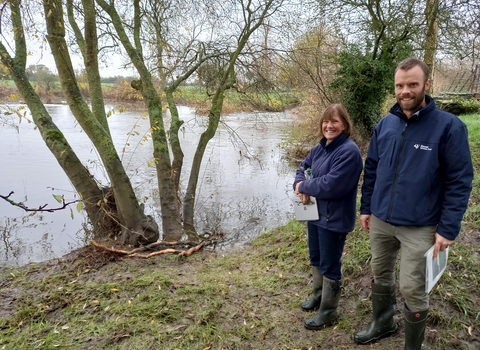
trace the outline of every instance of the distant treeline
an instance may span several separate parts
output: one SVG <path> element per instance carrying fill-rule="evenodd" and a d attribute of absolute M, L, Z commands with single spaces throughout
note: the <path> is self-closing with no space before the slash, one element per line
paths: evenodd
<path fill-rule="evenodd" d="M 114 84 L 120 81 L 131 81 L 139 78 L 137 78 L 133 76 L 128 76 L 124 77 L 124 76 L 117 75 L 118 76 L 107 77 L 105 78 L 101 78 L 101 82 L 104 84 Z"/>

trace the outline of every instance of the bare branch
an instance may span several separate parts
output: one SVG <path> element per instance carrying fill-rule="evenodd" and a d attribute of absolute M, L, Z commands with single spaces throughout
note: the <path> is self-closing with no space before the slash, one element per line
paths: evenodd
<path fill-rule="evenodd" d="M 65 202 L 65 200 L 62 200 L 62 206 L 57 208 L 45 208 L 49 205 L 47 204 L 42 205 L 37 208 L 30 208 L 26 206 L 23 202 L 16 202 L 9 198 L 13 193 L 14 195 L 14 191 L 11 191 L 7 196 L 3 195 L 0 195 L 0 197 L 9 203 L 14 206 L 16 206 L 28 212 L 53 212 L 65 209 L 67 207 L 71 204 L 77 203 L 81 201 L 82 200 L 77 200 L 69 202 Z"/>

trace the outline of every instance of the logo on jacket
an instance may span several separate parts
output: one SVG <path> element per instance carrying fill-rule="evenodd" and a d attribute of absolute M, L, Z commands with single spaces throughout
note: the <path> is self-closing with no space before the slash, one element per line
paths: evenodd
<path fill-rule="evenodd" d="M 428 151 L 430 151 L 433 149 L 428 146 L 417 144 L 416 145 L 415 143 L 414 148 L 417 149 Z"/>

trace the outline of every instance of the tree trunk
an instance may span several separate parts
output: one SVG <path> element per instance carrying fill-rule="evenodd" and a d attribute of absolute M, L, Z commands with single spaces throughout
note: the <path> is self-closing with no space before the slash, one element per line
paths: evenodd
<path fill-rule="evenodd" d="M 187 80 L 191 75 L 195 73 L 202 63 L 206 61 L 209 57 L 200 53 L 196 62 L 188 69 L 186 73 L 181 76 L 179 76 L 166 87 L 165 90 L 166 99 L 169 107 L 171 118 L 171 123 L 169 133 L 170 146 L 173 154 L 172 169 L 172 177 L 176 192 L 178 194 L 180 190 L 180 179 L 183 166 L 184 154 L 181 147 L 179 136 L 180 129 L 184 122 L 180 118 L 177 106 L 173 95 L 181 83 Z"/>
<path fill-rule="evenodd" d="M 139 91 L 144 99 L 149 114 L 157 176 L 159 191 L 161 210 L 162 224 L 164 236 L 163 240 L 179 240 L 183 233 L 179 206 L 173 179 L 167 139 L 162 114 L 162 107 L 161 100 L 153 84 L 151 75 L 143 60 L 142 51 L 140 44 L 140 13 L 138 0 L 134 1 L 134 36 L 133 40 L 137 47 L 132 44 L 125 31 L 121 18 L 113 5 L 103 0 L 96 0 L 97 4 L 108 14 L 111 20 L 119 39 L 133 64 L 137 70 L 140 76 L 140 81 L 132 81 L 132 87 Z"/>
<path fill-rule="evenodd" d="M 122 243 L 133 245 L 150 243 L 156 241 L 159 236 L 158 227 L 152 218 L 145 215 L 138 201 L 108 132 L 94 116 L 82 96 L 77 84 L 65 39 L 65 32 L 63 18 L 62 0 L 45 0 L 44 5 L 48 36 L 47 39 L 51 47 L 59 75 L 60 81 L 68 103 L 73 114 L 96 148 L 102 160 L 111 183 L 122 232 L 119 238 Z"/>
<path fill-rule="evenodd" d="M 67 0 L 67 11 L 69 22 L 73 29 L 76 41 L 79 46 L 83 57 L 89 88 L 92 111 L 95 117 L 109 135 L 110 133 L 106 115 L 98 61 L 98 41 L 96 15 L 94 4 L 94 0 L 82 0 L 84 15 L 84 37 L 77 24 L 73 8 L 73 0 Z"/>
<path fill-rule="evenodd" d="M 208 143 L 213 137 L 215 134 L 219 123 L 221 111 L 223 106 L 225 88 L 223 83 L 221 88 L 218 89 L 212 101 L 212 106 L 208 118 L 209 121 L 207 129 L 201 134 L 200 139 L 195 152 L 190 172 L 190 175 L 184 199 L 183 210 L 184 228 L 187 232 L 196 233 L 194 222 L 194 217 L 195 197 L 199 174 L 204 153 Z"/>
<path fill-rule="evenodd" d="M 55 124 L 39 97 L 29 83 L 26 75 L 22 74 L 22 70 L 17 67 L 12 67 L 10 71 L 12 77 L 17 87 L 24 98 L 32 116 L 34 122 L 47 146 L 57 160 L 62 169 L 63 169 L 84 203 L 87 214 L 94 230 L 95 236 L 100 238 L 104 238 L 108 229 L 112 227 L 112 220 L 103 212 L 98 204 L 102 202 L 103 196 L 102 190 L 98 186 L 93 176 L 83 165 L 74 152 L 62 133 Z M 3 53 L 3 46 L 0 51 Z"/>
<path fill-rule="evenodd" d="M 432 82 L 428 91 L 427 89 L 427 94 L 433 94 L 433 86 L 435 63 L 435 59 L 438 37 L 438 25 L 437 16 L 438 12 L 439 0 L 427 0 L 425 12 L 427 24 L 427 30 L 425 42 L 424 61 L 430 69 L 430 77 Z"/>
<path fill-rule="evenodd" d="M 151 126 L 154 151 L 154 157 L 156 161 L 156 167 L 159 190 L 164 240 L 180 240 L 182 236 L 183 231 L 180 213 L 180 206 L 177 196 L 177 192 L 174 181 L 175 175 L 170 163 L 170 158 L 167 140 L 163 124 L 161 105 L 160 98 L 152 96 L 154 90 L 153 86 L 150 86 L 151 94 L 143 94 L 151 97 L 146 99 L 149 112 Z"/>
<path fill-rule="evenodd" d="M 18 0 L 10 1 L 12 20 L 17 34 L 15 38 L 15 45 L 16 55 L 13 59 L 0 41 L 0 58 L 2 62 L 8 69 L 19 91 L 25 100 L 34 121 L 45 143 L 57 160 L 59 164 L 64 171 L 83 200 L 87 214 L 93 226 L 95 234 L 100 237 L 105 228 L 112 225 L 109 217 L 104 215 L 98 203 L 102 201 L 103 197 L 102 191 L 98 186 L 93 177 L 80 161 L 68 143 L 63 134 L 54 123 L 51 117 L 32 86 L 29 82 L 25 67 L 26 61 L 26 44 L 24 38 L 24 32 L 21 17 L 21 13 Z"/>
<path fill-rule="evenodd" d="M 171 123 L 169 133 L 170 143 L 172 151 L 173 156 L 172 167 L 172 175 L 173 183 L 178 194 L 180 183 L 180 178 L 182 170 L 183 165 L 184 155 L 180 144 L 179 133 L 180 129 L 184 122 L 179 118 L 179 114 L 178 109 L 173 96 L 173 92 L 171 88 L 166 88 L 166 97 L 170 112 L 171 118 Z"/>
<path fill-rule="evenodd" d="M 235 83 L 235 64 L 240 54 L 243 50 L 252 34 L 263 24 L 266 17 L 272 6 L 274 0 L 268 0 L 265 4 L 258 17 L 254 16 L 246 16 L 242 33 L 238 39 L 238 44 L 234 51 L 231 53 L 228 65 L 212 100 L 212 105 L 209 114 L 209 120 L 207 128 L 201 135 L 193 160 L 188 184 L 184 199 L 183 211 L 184 229 L 188 232 L 195 232 L 194 221 L 194 205 L 199 173 L 201 164 L 206 147 L 209 141 L 215 134 L 218 126 L 223 105 L 225 91 L 233 87 Z M 248 5 L 243 11 L 250 12 L 251 10 Z"/>

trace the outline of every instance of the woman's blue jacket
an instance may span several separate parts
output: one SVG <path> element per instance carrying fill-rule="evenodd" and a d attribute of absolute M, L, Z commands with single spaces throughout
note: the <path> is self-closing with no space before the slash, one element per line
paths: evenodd
<path fill-rule="evenodd" d="M 362 159 L 359 147 L 343 133 L 327 144 L 324 137 L 319 144 L 311 149 L 305 160 L 301 162 L 300 167 L 296 172 L 296 177 L 294 183 L 294 190 L 297 183 L 302 181 L 299 187 L 299 191 L 316 198 L 319 215 L 319 220 L 311 222 L 314 224 L 329 230 L 343 233 L 352 231 L 355 225 L 356 215 L 356 202 L 359 177 L 362 170 Z M 311 169 L 313 178 L 307 179 L 304 174 L 304 169 Z"/>

